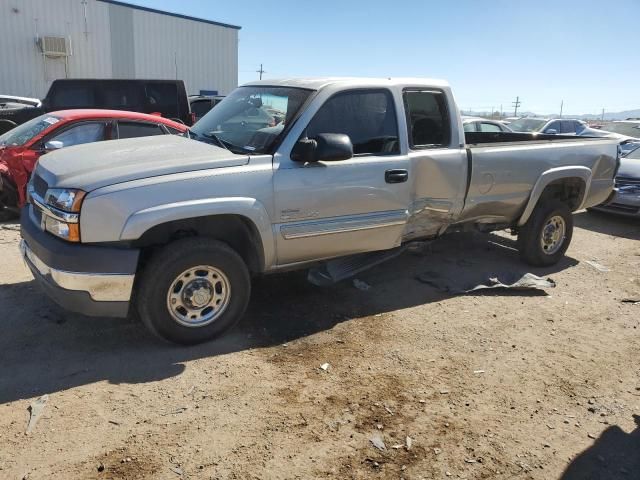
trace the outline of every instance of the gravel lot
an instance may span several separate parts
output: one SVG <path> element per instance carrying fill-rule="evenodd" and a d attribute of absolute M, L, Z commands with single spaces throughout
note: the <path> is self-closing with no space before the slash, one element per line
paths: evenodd
<path fill-rule="evenodd" d="M 393 479 L 640 479 L 640 416 L 640 304 L 622 300 L 640 300 L 640 222 L 583 212 L 575 215 L 576 229 L 566 260 L 552 269 L 529 269 L 518 261 L 511 236 L 458 234 L 434 242 L 422 252 L 406 253 L 357 277 L 371 287 L 361 291 L 349 281 L 324 289 L 308 285 L 302 272 L 254 280 L 254 297 L 247 316 L 231 334 L 210 344 L 187 348 L 161 344 L 134 321 L 86 318 L 61 311 L 42 294 L 19 257 L 17 225 L 0 223 L 0 319 L 0 479 L 63 479 L 254 479 L 324 478 Z M 469 295 L 449 295 L 416 280 L 417 275 L 432 271 L 454 280 L 460 275 L 480 281 L 504 272 L 523 273 L 529 271 L 553 279 L 558 287 L 541 291 L 498 291 Z M 48 400 L 35 427 L 27 434 L 31 402 L 47 393 Z"/>

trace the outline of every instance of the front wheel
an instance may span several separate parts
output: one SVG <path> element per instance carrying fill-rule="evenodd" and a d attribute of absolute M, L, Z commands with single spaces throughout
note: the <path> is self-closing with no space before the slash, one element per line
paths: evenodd
<path fill-rule="evenodd" d="M 173 242 L 154 254 L 141 274 L 136 299 L 136 305 L 142 321 L 154 334 L 168 341 L 183 344 L 194 344 L 204 342 L 222 334 L 236 324 L 243 314 L 249 301 L 251 286 L 249 272 L 242 258 L 230 247 L 224 243 L 209 238 L 189 238 Z"/>
<path fill-rule="evenodd" d="M 573 230 L 573 217 L 570 209 L 566 204 L 558 200 L 549 200 L 538 203 L 525 225 L 520 229 L 518 237 L 518 248 L 522 259 L 527 263 L 533 266 L 548 266 L 556 264 L 564 255 L 571 241 Z"/>

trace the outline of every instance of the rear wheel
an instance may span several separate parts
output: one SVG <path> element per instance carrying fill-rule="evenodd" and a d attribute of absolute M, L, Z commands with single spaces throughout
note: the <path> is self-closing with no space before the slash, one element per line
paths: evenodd
<path fill-rule="evenodd" d="M 527 263 L 534 266 L 547 266 L 555 264 L 563 257 L 571 241 L 573 230 L 573 217 L 570 209 L 566 204 L 558 200 L 543 200 L 535 208 L 526 224 L 520 229 L 518 237 L 518 248 L 522 259 Z"/>
<path fill-rule="evenodd" d="M 141 275 L 136 298 L 136 305 L 143 323 L 156 335 L 168 341 L 184 344 L 193 344 L 206 341 L 220 335 L 232 327 L 242 316 L 248 303 L 251 288 L 249 272 L 242 258 L 229 246 L 216 240 L 204 238 L 190 238 L 170 243 L 154 255 Z"/>

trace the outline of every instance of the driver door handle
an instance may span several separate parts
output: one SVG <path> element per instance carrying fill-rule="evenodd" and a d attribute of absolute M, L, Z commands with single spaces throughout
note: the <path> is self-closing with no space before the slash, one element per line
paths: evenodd
<path fill-rule="evenodd" d="M 385 183 L 402 183 L 408 181 L 408 171 L 404 169 L 391 169 L 385 171 Z"/>

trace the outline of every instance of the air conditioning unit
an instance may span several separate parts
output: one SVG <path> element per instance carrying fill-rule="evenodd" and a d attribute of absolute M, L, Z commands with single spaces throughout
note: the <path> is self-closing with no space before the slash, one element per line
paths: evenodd
<path fill-rule="evenodd" d="M 66 57 L 70 55 L 68 43 L 65 37 L 45 36 L 38 38 L 37 43 L 43 55 L 51 57 Z"/>

